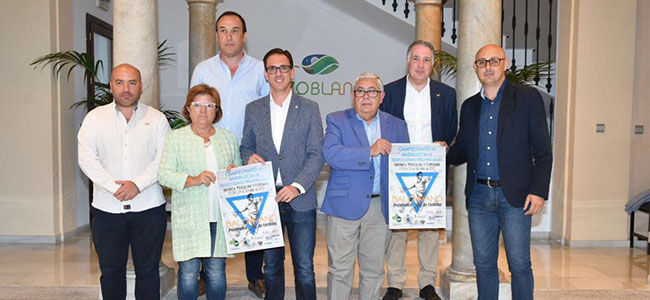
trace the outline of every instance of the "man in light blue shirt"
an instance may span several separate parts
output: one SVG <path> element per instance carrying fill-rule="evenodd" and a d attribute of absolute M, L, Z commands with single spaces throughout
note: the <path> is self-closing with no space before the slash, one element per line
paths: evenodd
<path fill-rule="evenodd" d="M 223 13 L 217 20 L 217 38 L 220 51 L 217 55 L 201 62 L 196 67 L 192 75 L 190 87 L 203 83 L 207 84 L 216 88 L 221 96 L 221 105 L 224 117 L 215 125 L 228 129 L 237 135 L 239 141 L 241 141 L 244 123 L 245 108 L 247 104 L 269 94 L 269 86 L 264 77 L 264 68 L 262 62 L 246 54 L 243 48 L 246 41 L 246 27 L 244 19 L 237 13 L 228 11 Z"/>
<path fill-rule="evenodd" d="M 264 67 L 262 62 L 246 54 L 243 49 L 247 38 L 246 23 L 242 16 L 235 12 L 227 11 L 219 16 L 216 23 L 216 34 L 220 52 L 215 56 L 199 63 L 193 71 L 190 87 L 198 84 L 205 83 L 217 89 L 221 98 L 221 106 L 223 113 L 223 118 L 215 125 L 229 130 L 237 135 L 239 143 L 241 142 L 244 124 L 245 108 L 247 104 L 269 94 L 269 86 L 264 77 Z M 264 252 L 260 251 L 246 252 L 246 272 L 249 283 L 248 288 L 259 297 L 264 297 L 265 292 L 264 275 L 262 271 Z"/>

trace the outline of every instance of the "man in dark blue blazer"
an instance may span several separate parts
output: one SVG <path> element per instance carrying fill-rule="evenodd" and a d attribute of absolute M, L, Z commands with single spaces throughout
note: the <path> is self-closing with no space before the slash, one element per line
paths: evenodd
<path fill-rule="evenodd" d="M 496 45 L 486 45 L 477 52 L 474 68 L 482 85 L 481 91 L 464 102 L 461 108 L 460 127 L 456 140 L 447 155 L 447 161 L 451 164 L 461 164 L 467 162 L 467 181 L 465 191 L 471 237 L 477 276 L 479 299 L 498 299 L 499 278 L 497 265 L 499 245 L 499 232 L 503 234 L 509 269 L 512 275 L 511 287 L 513 299 L 533 299 L 533 279 L 530 258 L 530 235 L 532 215 L 541 212 L 548 195 L 552 163 L 551 145 L 542 98 L 536 89 L 512 83 L 504 77 L 509 63 L 502 48 Z"/>
<path fill-rule="evenodd" d="M 385 99 L 380 109 L 406 121 L 411 143 L 429 143 L 436 142 L 446 145 L 450 144 L 456 135 L 457 127 L 457 110 L 455 89 L 429 78 L 433 70 L 434 48 L 432 44 L 418 39 L 408 47 L 407 56 L 408 75 L 385 86 Z M 426 300 L 439 299 L 434 288 L 436 276 L 438 253 L 438 230 L 418 230 L 418 256 L 420 265 L 418 277 L 420 292 L 420 297 Z M 406 280 L 406 270 L 404 262 L 408 230 L 392 230 L 386 257 L 388 288 L 382 300 L 396 300 L 402 297 L 402 288 Z"/>
<path fill-rule="evenodd" d="M 354 277 L 355 261 L 358 257 L 359 271 L 359 299 L 378 299 L 384 276 L 384 255 L 389 235 L 388 222 L 388 156 L 391 150 L 391 143 L 408 143 L 409 139 L 405 122 L 384 112 L 379 113 L 379 106 L 384 98 L 382 82 L 376 74 L 363 73 L 354 81 L 353 103 L 354 108 L 329 114 L 326 119 L 327 125 L 323 148 L 323 154 L 331 169 L 326 194 L 321 211 L 327 215 L 326 236 L 328 252 L 328 299 L 349 299 Z"/>

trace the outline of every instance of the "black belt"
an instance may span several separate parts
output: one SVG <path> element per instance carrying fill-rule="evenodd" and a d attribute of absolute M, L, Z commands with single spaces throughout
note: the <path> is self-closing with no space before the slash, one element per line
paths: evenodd
<path fill-rule="evenodd" d="M 496 188 L 501 186 L 501 184 L 500 180 L 489 180 L 476 178 L 476 182 L 480 184 L 487 185 L 490 187 Z"/>
<path fill-rule="evenodd" d="M 380 194 L 372 194 L 371 197 L 372 198 L 380 197 Z"/>

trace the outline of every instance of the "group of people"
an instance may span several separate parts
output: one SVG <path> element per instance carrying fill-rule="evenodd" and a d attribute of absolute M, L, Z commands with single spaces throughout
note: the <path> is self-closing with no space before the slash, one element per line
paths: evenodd
<path fill-rule="evenodd" d="M 489 44 L 477 51 L 474 69 L 482 85 L 481 92 L 463 102 L 458 129 L 455 89 L 431 79 L 435 49 L 428 41 L 414 41 L 407 49 L 407 75 L 385 86 L 377 74 L 363 72 L 353 81 L 352 108 L 327 115 L 324 133 L 318 103 L 293 93 L 294 64 L 291 52 L 276 47 L 268 51 L 261 62 L 249 56 L 243 49 L 247 37 L 245 20 L 237 12 L 227 11 L 217 18 L 216 31 L 220 52 L 196 66 L 182 112 L 190 125 L 171 132 L 164 114 L 138 101 L 143 89 L 139 69 L 123 63 L 112 70 L 110 86 L 115 102 L 89 112 L 78 134 L 80 168 L 93 182 L 92 229 L 101 272 L 101 291 L 104 299 L 124 299 L 126 294 L 126 264 L 130 245 L 136 276 L 135 296 L 139 299 L 160 299 L 158 266 L 168 219 L 160 184 L 172 189 L 172 253 L 178 264 L 178 299 L 197 299 L 199 275 L 205 283 L 207 299 L 225 299 L 227 254 L 220 209 L 217 204 L 216 171 L 248 164 L 272 162 L 281 225 L 289 241 L 294 272 L 296 299 L 317 299 L 313 260 L 316 237 L 317 200 L 314 184 L 325 162 L 332 168 L 321 212 L 327 215 L 326 236 L 328 255 L 327 293 L 329 299 L 350 299 L 355 268 L 358 261 L 360 299 L 379 299 L 386 266 L 388 287 L 382 299 L 400 299 L 407 272 L 404 266 L 407 231 L 388 229 L 388 159 L 392 143 L 438 143 L 448 148 L 447 161 L 454 165 L 467 163 L 467 182 L 465 190 L 480 299 L 498 299 L 498 234 L 503 233 L 512 282 L 513 299 L 533 299 L 533 282 L 530 254 L 531 215 L 542 211 L 548 192 L 552 159 L 544 105 L 537 90 L 509 82 L 504 75 L 509 63 L 502 48 Z M 284 247 L 246 252 L 246 273 L 250 290 L 264 299 L 285 299 Z M 424 299 L 439 299 L 434 287 L 438 254 L 438 230 L 418 230 L 419 296 Z"/>

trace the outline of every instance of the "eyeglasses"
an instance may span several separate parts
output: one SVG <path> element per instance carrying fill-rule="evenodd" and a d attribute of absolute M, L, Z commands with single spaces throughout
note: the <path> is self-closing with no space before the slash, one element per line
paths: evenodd
<path fill-rule="evenodd" d="M 277 70 L 280 70 L 281 73 L 288 73 L 291 69 L 293 67 L 286 65 L 281 65 L 279 66 L 270 66 L 266 68 L 266 72 L 269 73 L 276 73 Z"/>
<path fill-rule="evenodd" d="M 476 67 L 481 68 L 486 67 L 486 66 L 489 61 L 490 66 L 495 67 L 495 66 L 499 66 L 502 60 L 504 60 L 507 58 L 501 58 L 493 57 L 488 60 L 483 58 L 479 59 L 474 62 L 476 66 Z"/>
<path fill-rule="evenodd" d="M 214 103 L 204 102 L 191 102 L 190 105 L 191 108 L 197 109 L 201 109 L 201 107 L 205 107 L 208 110 L 214 110 L 219 109 L 221 108 Z"/>
<path fill-rule="evenodd" d="M 365 90 L 361 89 L 356 89 L 358 90 L 354 90 L 354 93 L 355 97 L 360 98 L 365 97 L 363 96 L 367 94 L 370 98 L 374 98 L 378 96 L 383 91 L 379 91 L 374 89 Z"/>

